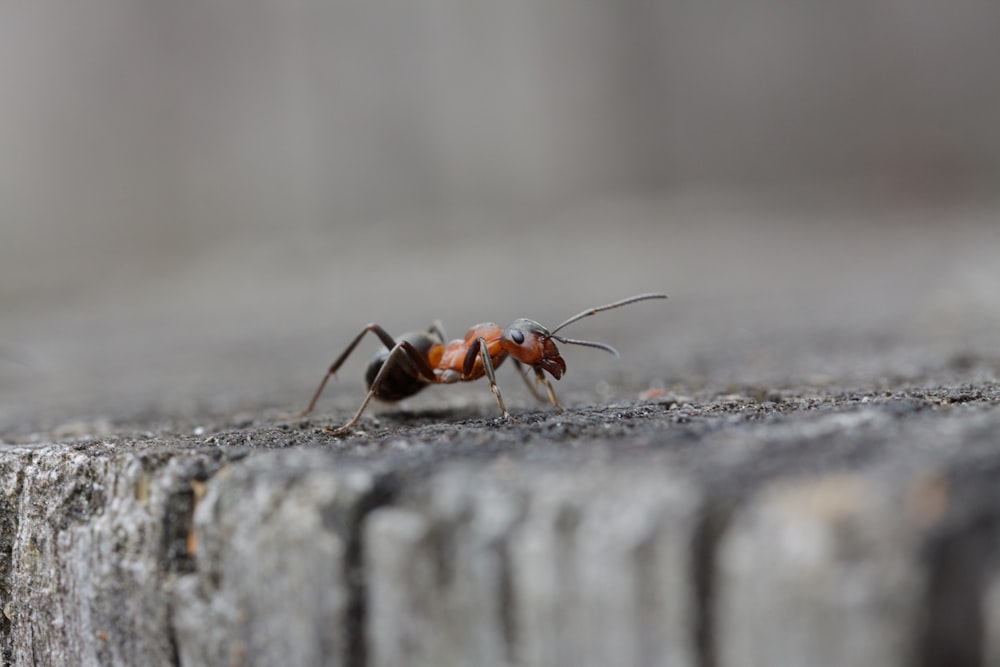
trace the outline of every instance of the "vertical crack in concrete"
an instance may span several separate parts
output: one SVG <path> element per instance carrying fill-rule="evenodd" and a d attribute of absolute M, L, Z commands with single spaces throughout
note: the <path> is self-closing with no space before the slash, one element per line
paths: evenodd
<path fill-rule="evenodd" d="M 161 565 L 161 572 L 164 576 L 192 574 L 196 569 L 196 561 L 194 555 L 194 513 L 205 485 L 217 471 L 219 464 L 208 466 L 206 461 L 202 460 L 197 462 L 190 475 L 179 481 L 179 486 L 171 491 L 165 503 L 162 519 L 163 527 L 159 561 Z M 176 667 L 181 666 L 181 648 L 174 617 L 176 612 L 175 605 L 170 604 L 165 631 L 170 653 L 171 664 Z"/>
<path fill-rule="evenodd" d="M 172 595 L 165 589 L 175 577 L 193 573 L 196 569 L 193 538 L 194 524 L 194 514 L 205 485 L 224 463 L 222 457 L 197 455 L 187 460 L 181 471 L 175 476 L 165 472 L 170 459 L 156 459 L 150 469 L 145 466 L 149 461 L 143 460 L 143 471 L 136 483 L 135 494 L 136 503 L 149 501 L 152 486 L 162 484 L 166 487 L 161 511 L 150 519 L 161 522 L 160 541 L 154 557 L 163 595 Z M 175 605 L 170 603 L 166 614 L 164 632 L 171 665 L 177 666 L 181 664 L 180 642 L 174 618 L 176 612 Z"/>
<path fill-rule="evenodd" d="M 496 546 L 499 570 L 498 593 L 498 615 L 500 620 L 503 643 L 504 656 L 508 664 L 514 665 L 518 663 L 518 643 L 517 622 L 515 616 L 515 604 L 512 571 L 511 556 L 507 547 L 509 535 L 509 530 L 504 539 L 498 540 Z"/>
<path fill-rule="evenodd" d="M 983 620 L 980 607 L 984 567 L 989 556 L 981 538 L 974 537 L 963 539 L 943 539 L 931 548 L 929 596 L 927 627 L 923 634 L 922 667 L 977 667 L 982 664 Z M 982 526 L 984 530 L 996 530 Z"/>
<path fill-rule="evenodd" d="M 373 490 L 360 500 L 351 518 L 345 537 L 347 547 L 342 575 L 348 596 L 346 607 L 346 641 L 344 661 L 345 667 L 366 667 L 368 660 L 366 637 L 367 611 L 367 583 L 365 579 L 362 528 L 366 516 L 375 509 L 391 504 L 395 496 L 398 482 L 392 475 L 376 476 Z"/>
<path fill-rule="evenodd" d="M 14 653 L 12 631 L 12 615 L 16 613 L 13 595 L 13 550 L 19 526 L 20 510 L 20 501 L 22 496 L 24 481 L 23 469 L 19 466 L 9 466 L 9 458 L 0 467 L 0 484 L 12 483 L 10 488 L 0 488 L 0 639 L 0 657 L 3 665 L 12 665 L 14 660 Z"/>
<path fill-rule="evenodd" d="M 927 610 L 927 624 L 923 637 L 921 667 L 978 667 L 983 664 L 983 652 L 985 635 L 983 605 L 1000 539 L 1000 518 L 991 512 L 985 512 L 962 525 L 961 530 L 951 530 L 932 542 L 928 550 L 930 577 Z"/>
<path fill-rule="evenodd" d="M 716 566 L 718 546 L 729 522 L 730 511 L 723 503 L 717 501 L 707 501 L 699 514 L 693 535 L 691 568 L 692 572 L 692 586 L 690 590 L 693 597 L 691 608 L 693 615 L 693 638 L 696 660 L 699 667 L 715 667 L 717 663 L 716 644 L 715 634 L 717 570 Z"/>
<path fill-rule="evenodd" d="M 927 613 L 919 661 L 920 667 L 979 667 L 985 660 L 986 634 L 986 596 L 997 572 L 996 554 L 1000 548 L 1000 490 L 995 483 L 1000 470 L 1000 461 L 984 461 L 971 454 L 969 460 L 957 464 L 953 470 L 948 486 L 952 490 L 947 517 L 927 543 L 925 554 L 929 580 L 926 605 Z M 985 436 L 982 442 L 991 454 L 994 446 L 993 436 Z"/>
<path fill-rule="evenodd" d="M 195 568 L 194 559 L 187 546 L 192 529 L 195 501 L 193 488 L 189 484 L 172 490 L 166 500 L 162 518 L 163 526 L 159 559 L 163 574 L 171 573 L 184 574 L 193 572 Z"/>

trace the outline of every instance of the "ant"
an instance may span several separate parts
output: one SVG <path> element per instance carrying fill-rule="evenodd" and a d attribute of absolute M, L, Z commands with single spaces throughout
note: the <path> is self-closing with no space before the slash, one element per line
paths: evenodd
<path fill-rule="evenodd" d="M 595 348 L 620 356 L 614 348 L 604 343 L 567 338 L 557 334 L 561 329 L 585 317 L 640 301 L 668 298 L 663 294 L 649 292 L 586 310 L 568 319 L 550 331 L 531 319 L 518 319 L 505 328 L 491 322 L 476 324 L 468 330 L 463 338 L 448 342 L 441 323 L 436 321 L 427 331 L 410 332 L 393 339 L 378 323 L 367 324 L 332 364 L 316 390 L 307 408 L 297 416 L 303 417 L 312 412 L 330 377 L 335 374 L 367 332 L 374 333 L 386 347 L 373 357 L 366 371 L 368 394 L 353 417 L 340 428 L 324 430 L 334 435 L 344 434 L 354 427 L 373 398 L 391 402 L 414 395 L 429 385 L 471 381 L 486 376 L 503 417 L 509 421 L 515 421 L 507 410 L 495 380 L 495 370 L 508 356 L 512 357 L 521 377 L 538 400 L 545 400 L 529 382 L 522 367 L 526 365 L 534 371 L 536 382 L 544 385 L 552 405 L 564 412 L 544 372 L 548 372 L 558 381 L 566 370 L 566 364 L 553 341 Z"/>

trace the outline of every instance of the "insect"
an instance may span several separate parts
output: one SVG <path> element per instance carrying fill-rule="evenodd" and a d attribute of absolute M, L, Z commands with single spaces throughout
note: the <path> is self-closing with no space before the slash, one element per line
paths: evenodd
<path fill-rule="evenodd" d="M 436 322 L 426 331 L 410 332 L 393 339 L 379 324 L 371 323 L 365 326 L 330 366 L 301 417 L 312 412 L 330 377 L 334 375 L 366 334 L 370 332 L 376 335 L 385 347 L 373 357 L 366 371 L 368 393 L 353 417 L 340 428 L 325 430 L 334 435 L 346 433 L 354 427 L 373 398 L 391 402 L 414 395 L 429 385 L 472 381 L 486 376 L 503 418 L 514 421 L 505 406 L 495 378 L 495 369 L 511 356 L 520 374 L 537 400 L 545 400 L 526 377 L 523 366 L 533 369 L 536 382 L 543 385 L 553 406 L 563 410 L 545 373 L 558 380 L 566 372 L 566 364 L 554 342 L 597 348 L 619 357 L 617 350 L 604 343 L 568 338 L 557 334 L 566 326 L 591 315 L 641 301 L 667 298 L 665 294 L 647 293 L 588 309 L 568 319 L 550 331 L 537 322 L 529 319 L 518 319 L 505 328 L 491 322 L 473 325 L 462 338 L 448 342 L 441 323 Z"/>

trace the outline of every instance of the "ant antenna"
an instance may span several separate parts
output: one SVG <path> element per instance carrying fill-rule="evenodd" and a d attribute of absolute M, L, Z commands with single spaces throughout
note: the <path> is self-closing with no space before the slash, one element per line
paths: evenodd
<path fill-rule="evenodd" d="M 667 295 L 659 293 L 646 293 L 624 299 L 608 304 L 588 309 L 566 320 L 550 332 L 550 336 L 562 343 L 573 344 L 605 350 L 615 356 L 620 357 L 616 349 L 607 344 L 591 341 L 572 339 L 554 335 L 566 326 L 579 320 L 597 313 L 616 308 L 640 301 L 655 299 L 666 299 Z"/>
<path fill-rule="evenodd" d="M 619 352 L 612 346 L 599 342 L 565 338 L 561 336 L 554 335 L 550 336 L 562 343 L 579 345 L 604 350 L 620 358 Z"/>

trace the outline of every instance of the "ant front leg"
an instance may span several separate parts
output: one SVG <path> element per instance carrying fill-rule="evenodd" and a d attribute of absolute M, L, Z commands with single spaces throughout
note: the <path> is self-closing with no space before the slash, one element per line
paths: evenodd
<path fill-rule="evenodd" d="M 332 435 L 341 435 L 349 431 L 356 425 L 369 403 L 376 395 L 389 370 L 393 368 L 399 357 L 404 355 L 415 364 L 419 378 L 430 384 L 437 380 L 433 369 L 428 362 L 410 342 L 403 340 L 392 346 L 388 355 L 379 371 L 373 380 L 367 395 L 355 414 L 347 423 L 337 428 L 327 428 L 323 431 Z"/>
<path fill-rule="evenodd" d="M 519 374 L 533 396 L 540 402 L 545 402 L 547 399 L 538 392 L 536 386 L 539 382 L 545 386 L 548 396 L 548 401 L 561 412 L 565 412 L 565 408 L 559 403 L 556 397 L 552 386 L 540 368 L 531 367 L 535 374 L 535 382 L 533 385 L 527 376 L 523 368 L 523 364 L 514 358 L 515 365 Z"/>
<path fill-rule="evenodd" d="M 543 371 L 537 367 L 533 369 L 536 377 L 536 381 L 541 382 L 545 387 L 547 391 L 549 399 L 553 406 L 557 408 L 561 412 L 565 412 L 565 408 L 558 402 L 551 384 L 545 376 Z"/>
<path fill-rule="evenodd" d="M 477 352 L 481 358 L 484 370 L 490 386 L 491 391 L 494 395 L 498 405 L 504 418 L 511 422 L 517 422 L 507 410 L 504 403 L 495 379 L 495 371 L 488 350 L 487 344 L 484 338 L 479 337 L 470 344 L 470 347 L 466 355 L 463 371 L 466 375 L 472 368 Z"/>
<path fill-rule="evenodd" d="M 537 381 L 533 384 L 528 377 L 523 364 L 516 359 L 512 359 L 518 374 L 524 382 L 529 391 L 536 400 L 540 402 L 544 402 L 548 399 L 538 392 L 536 385 L 537 385 Z"/>
<path fill-rule="evenodd" d="M 301 418 L 312 412 L 330 377 L 334 375 L 339 368 L 355 348 L 366 333 L 371 332 L 375 334 L 387 348 L 391 349 L 396 346 L 396 341 L 380 326 L 374 323 L 368 323 L 331 365 L 314 394 L 307 408 L 295 417 Z"/>

